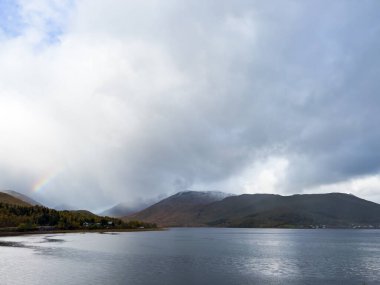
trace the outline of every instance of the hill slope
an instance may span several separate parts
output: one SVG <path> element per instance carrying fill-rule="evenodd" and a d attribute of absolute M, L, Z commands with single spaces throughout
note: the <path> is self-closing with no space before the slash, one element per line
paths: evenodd
<path fill-rule="evenodd" d="M 43 205 L 28 196 L 12 190 L 4 190 L 0 192 L 3 192 L 12 196 L 29 204 L 34 206 L 37 205 L 41 206 Z"/>
<path fill-rule="evenodd" d="M 127 203 L 120 203 L 100 213 L 101 216 L 120 217 L 128 216 L 138 212 L 144 209 L 150 205 L 151 204 L 142 204 L 135 206 L 131 206 Z"/>
<path fill-rule="evenodd" d="M 32 206 L 32 205 L 26 202 L 14 197 L 13 196 L 3 192 L 0 192 L 0 203 L 7 204 L 15 205 L 20 206 Z"/>
<path fill-rule="evenodd" d="M 3 233 L 10 233 L 22 231 L 25 232 L 41 230 L 43 231 L 62 230 L 94 230 L 117 229 L 125 229 L 154 228 L 156 225 L 144 223 L 138 221 L 124 222 L 122 220 L 114 218 L 98 216 L 86 210 L 70 211 L 59 211 L 41 206 L 33 206 L 26 203 L 5 193 L 0 192 L 0 235 Z"/>
<path fill-rule="evenodd" d="M 231 195 L 222 192 L 214 191 L 206 191 L 202 192 L 194 191 L 184 191 L 171 196 L 151 206 L 144 210 L 133 215 L 128 216 L 126 219 L 135 219 L 147 221 L 159 221 L 160 225 L 171 226 L 197 226 L 201 225 L 198 221 L 197 216 L 204 206 L 214 202 L 221 200 Z"/>
<path fill-rule="evenodd" d="M 133 216 L 144 221 L 154 222 L 164 226 L 200 226 L 245 227 L 308 227 L 312 225 L 325 225 L 329 227 L 350 227 L 354 225 L 373 225 L 380 228 L 380 205 L 348 194 L 335 193 L 315 194 L 286 196 L 267 194 L 247 194 L 228 197 L 224 199 L 190 206 L 172 196 Z"/>

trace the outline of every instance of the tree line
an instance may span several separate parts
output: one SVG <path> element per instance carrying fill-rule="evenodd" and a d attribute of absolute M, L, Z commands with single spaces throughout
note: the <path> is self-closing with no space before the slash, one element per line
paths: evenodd
<path fill-rule="evenodd" d="M 12 228 L 16 227 L 20 230 L 29 230 L 38 229 L 42 227 L 70 230 L 86 228 L 92 229 L 103 228 L 124 228 L 128 229 L 147 228 L 156 228 L 155 224 L 141 222 L 139 221 L 130 221 L 126 222 L 116 218 L 98 216 L 87 211 L 60 211 L 41 206 L 22 206 L 0 203 L 0 228 Z"/>

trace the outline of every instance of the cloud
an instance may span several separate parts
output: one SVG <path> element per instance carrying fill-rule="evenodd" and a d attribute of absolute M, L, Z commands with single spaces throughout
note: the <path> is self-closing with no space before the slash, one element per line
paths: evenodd
<path fill-rule="evenodd" d="M 65 203 L 94 209 L 122 201 L 133 202 L 192 188 L 213 188 L 237 193 L 247 191 L 285 193 L 296 193 L 332 184 L 344 186 L 344 181 L 378 175 L 380 162 L 378 142 L 380 135 L 377 126 L 379 47 L 379 21 L 375 12 L 379 3 L 370 0 L 362 4 L 339 2 L 330 3 L 289 1 L 270 5 L 263 2 L 229 1 L 212 2 L 162 1 L 113 1 L 88 1 L 20 1 L 10 13 L 18 17 L 17 33 L 10 33 L 12 22 L 0 22 L 3 33 L 0 43 L 0 130 L 3 137 L 0 142 L 1 168 L 0 186 L 24 192 L 37 190 L 36 196 L 50 205 Z M 34 188 L 41 181 L 46 181 L 38 190 Z"/>
<path fill-rule="evenodd" d="M 365 176 L 357 178 L 349 179 L 351 180 L 346 181 L 313 187 L 305 190 L 304 193 L 318 193 L 337 192 L 341 192 L 346 191 L 346 193 L 351 194 L 359 195 L 361 197 L 365 197 L 373 201 L 380 201 L 380 194 L 379 190 L 380 184 L 380 175 L 373 175 L 369 176 Z"/>

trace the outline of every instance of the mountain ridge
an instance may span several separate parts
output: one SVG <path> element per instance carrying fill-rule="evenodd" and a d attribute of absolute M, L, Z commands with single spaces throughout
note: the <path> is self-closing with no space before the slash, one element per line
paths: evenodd
<path fill-rule="evenodd" d="M 31 207 L 32 205 L 24 201 L 13 196 L 9 194 L 4 192 L 0 192 L 0 203 L 12 205 L 16 206 L 20 206 Z"/>
<path fill-rule="evenodd" d="M 10 195 L 27 203 L 34 206 L 36 205 L 41 206 L 43 205 L 40 203 L 28 196 L 19 192 L 12 190 L 0 190 L 0 192 L 2 192 Z"/>
<path fill-rule="evenodd" d="M 125 219 L 142 219 L 151 220 L 152 216 L 161 221 L 164 225 L 177 226 L 193 226 L 193 223 L 186 224 L 186 221 L 190 221 L 194 219 L 193 214 L 201 210 L 203 206 L 223 199 L 233 195 L 218 191 L 181 191 L 160 201 L 145 209 L 135 214 L 125 217 Z M 181 224 L 177 224 L 177 220 L 181 220 Z"/>
<path fill-rule="evenodd" d="M 148 203 L 147 201 L 141 202 L 137 204 L 132 205 L 126 202 L 120 203 L 99 213 L 99 214 L 104 216 L 119 217 L 131 216 L 159 202 L 153 203 Z M 203 195 L 205 199 L 205 197 L 210 197 L 207 199 L 212 199 L 212 201 L 221 199 L 231 195 L 233 195 L 219 191 L 197 191 L 187 190 L 183 191 L 178 192 L 172 196 L 178 197 L 182 195 L 186 195 L 186 193 L 199 193 L 196 195 Z M 161 200 L 162 201 L 169 197 L 167 197 Z"/>
<path fill-rule="evenodd" d="M 214 201 L 199 201 L 193 200 L 189 204 L 182 196 L 183 194 L 177 193 L 136 214 L 126 217 L 126 219 L 137 219 L 169 227 L 178 226 L 204 226 L 227 227 L 297 227 L 302 228 L 323 225 L 330 227 L 342 227 L 365 226 L 380 227 L 380 205 L 360 198 L 350 194 L 338 193 L 314 194 L 297 194 L 286 196 L 275 194 L 245 194 L 227 197 Z"/>

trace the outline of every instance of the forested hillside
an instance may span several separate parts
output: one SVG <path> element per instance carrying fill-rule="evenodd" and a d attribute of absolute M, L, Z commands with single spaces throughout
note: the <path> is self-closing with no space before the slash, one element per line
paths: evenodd
<path fill-rule="evenodd" d="M 4 229 L 15 228 L 18 230 L 57 229 L 65 229 L 69 230 L 76 229 L 91 229 L 114 228 L 120 228 L 134 229 L 143 227 L 146 228 L 152 228 L 156 226 L 151 223 L 145 223 L 137 221 L 124 222 L 119 219 L 107 217 L 101 217 L 86 211 L 59 211 L 41 206 L 23 206 L 5 203 L 0 203 L 0 228 Z"/>

